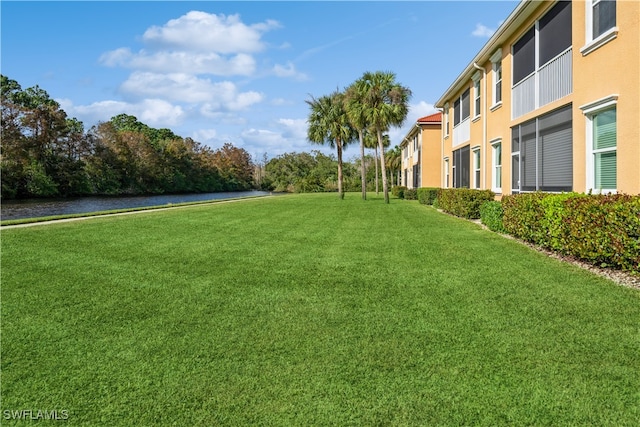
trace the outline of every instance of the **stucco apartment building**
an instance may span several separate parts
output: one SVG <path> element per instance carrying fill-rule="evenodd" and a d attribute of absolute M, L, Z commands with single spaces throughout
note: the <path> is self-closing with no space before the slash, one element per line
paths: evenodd
<path fill-rule="evenodd" d="M 408 188 L 431 187 L 440 187 L 441 165 L 442 154 L 441 133 L 442 114 L 438 112 L 418 119 L 399 145 L 402 151 L 401 180 L 402 185 Z"/>
<path fill-rule="evenodd" d="M 562 1 L 539 1 L 523 0 L 435 104 L 442 112 L 440 144 L 421 159 L 426 166 L 424 157 L 439 158 L 440 176 L 438 182 L 423 178 L 419 186 L 461 187 L 491 189 L 499 195 L 533 191 L 619 192 L 638 195 L 640 190 L 640 1 L 609 0 Z M 404 139 L 405 148 L 412 146 Z"/>

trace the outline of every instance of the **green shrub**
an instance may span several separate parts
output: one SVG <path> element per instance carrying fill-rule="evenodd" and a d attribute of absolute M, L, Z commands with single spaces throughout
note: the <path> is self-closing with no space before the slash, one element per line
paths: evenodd
<path fill-rule="evenodd" d="M 566 233 L 563 237 L 566 245 L 566 252 L 580 258 L 601 266 L 611 266 L 640 273 L 640 196 L 618 195 L 597 195 L 585 197 L 575 197 L 567 200 L 565 206 L 567 210 L 565 219 Z"/>
<path fill-rule="evenodd" d="M 404 199 L 409 200 L 417 200 L 417 189 L 413 188 L 414 189 L 409 189 L 405 190 L 404 195 Z"/>
<path fill-rule="evenodd" d="M 476 219 L 480 218 L 480 206 L 487 201 L 491 201 L 495 199 L 495 193 L 489 190 L 481 190 L 461 188 L 455 188 L 453 189 L 440 189 L 438 193 L 438 204 L 441 209 L 453 215 L 469 219 Z"/>
<path fill-rule="evenodd" d="M 493 231 L 502 233 L 505 232 L 502 219 L 503 217 L 503 212 L 502 205 L 500 201 L 487 201 L 482 204 L 480 208 L 480 215 L 481 223 L 485 225 L 489 229 Z"/>
<path fill-rule="evenodd" d="M 565 254 L 571 255 L 596 265 L 613 267 L 640 273 L 640 196 L 620 195 L 589 195 L 572 193 L 562 194 L 529 193 L 507 196 L 502 198 L 503 224 L 506 231 L 516 237 Z"/>
<path fill-rule="evenodd" d="M 427 205 L 433 205 L 434 201 L 437 197 L 438 192 L 439 188 L 426 187 L 422 188 L 417 188 L 417 196 L 419 203 Z"/>
<path fill-rule="evenodd" d="M 537 238 L 540 234 L 541 219 L 544 215 L 544 210 L 540 202 L 540 200 L 548 195 L 544 193 L 537 192 L 535 193 L 527 193 L 503 196 L 502 200 L 503 214 L 503 225 L 507 233 L 525 241 L 535 243 Z"/>
<path fill-rule="evenodd" d="M 392 189 L 392 195 L 398 198 L 403 199 L 404 199 L 405 192 L 407 189 L 407 187 L 403 186 L 394 186 Z"/>

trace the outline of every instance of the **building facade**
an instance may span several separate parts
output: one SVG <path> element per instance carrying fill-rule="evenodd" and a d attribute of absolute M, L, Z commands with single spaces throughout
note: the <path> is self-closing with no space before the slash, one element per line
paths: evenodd
<path fill-rule="evenodd" d="M 440 187 L 440 176 L 441 172 L 440 161 L 442 157 L 441 142 L 441 129 L 442 115 L 440 112 L 418 119 L 408 132 L 399 146 L 402 150 L 401 185 L 411 188 L 428 187 Z"/>
<path fill-rule="evenodd" d="M 523 0 L 514 10 L 476 56 L 454 81 L 435 105 L 442 110 L 440 186 L 491 189 L 499 195 L 535 191 L 615 192 L 640 194 L 640 2 L 615 0 L 539 1 Z"/>

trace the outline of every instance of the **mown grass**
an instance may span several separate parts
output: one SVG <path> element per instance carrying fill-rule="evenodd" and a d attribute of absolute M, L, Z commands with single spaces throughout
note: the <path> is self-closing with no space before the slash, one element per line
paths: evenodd
<path fill-rule="evenodd" d="M 562 425 L 635 426 L 640 420 L 640 293 L 547 257 L 468 222 L 448 216 L 414 202 L 393 200 L 389 206 L 373 195 L 365 203 L 354 193 L 340 201 L 334 194 L 299 195 L 204 206 L 2 231 L 2 410 L 69 410 L 68 425 L 473 425 Z"/>

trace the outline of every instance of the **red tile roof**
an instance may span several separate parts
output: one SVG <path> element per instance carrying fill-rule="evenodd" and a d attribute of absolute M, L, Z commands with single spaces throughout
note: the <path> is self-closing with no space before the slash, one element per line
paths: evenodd
<path fill-rule="evenodd" d="M 442 112 L 438 112 L 431 115 L 420 118 L 417 121 L 417 123 L 441 123 L 442 121 Z"/>

